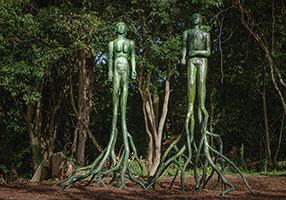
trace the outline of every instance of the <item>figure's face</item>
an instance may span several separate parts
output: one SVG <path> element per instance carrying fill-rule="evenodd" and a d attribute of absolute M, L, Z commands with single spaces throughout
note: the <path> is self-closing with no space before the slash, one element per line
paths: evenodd
<path fill-rule="evenodd" d="M 193 24 L 194 25 L 198 25 L 202 23 L 202 17 L 199 13 L 195 13 L 195 15 L 194 13 L 191 19 Z"/>
<path fill-rule="evenodd" d="M 126 25 L 122 22 L 121 22 L 117 24 L 117 33 L 122 34 L 126 33 Z"/>

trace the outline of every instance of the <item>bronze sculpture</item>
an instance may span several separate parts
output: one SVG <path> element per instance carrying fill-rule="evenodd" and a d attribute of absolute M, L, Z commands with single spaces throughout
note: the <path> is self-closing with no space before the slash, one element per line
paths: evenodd
<path fill-rule="evenodd" d="M 130 151 L 128 137 L 131 137 L 127 131 L 126 118 L 126 109 L 128 92 L 129 70 L 129 66 L 128 59 L 130 56 L 132 70 L 131 75 L 132 79 L 136 79 L 135 60 L 135 45 L 134 41 L 126 38 L 127 30 L 125 23 L 119 22 L 116 26 L 115 31 L 117 35 L 117 38 L 109 43 L 108 46 L 109 53 L 108 54 L 108 66 L 109 68 L 108 79 L 113 82 L 113 114 L 111 136 L 117 132 L 116 128 L 118 115 L 119 101 L 121 95 L 120 103 L 121 113 L 121 122 L 123 138 L 125 154 L 124 157 L 124 163 L 121 174 L 122 187 L 125 188 L 125 181 L 124 183 L 126 168 L 127 168 Z"/>
<path fill-rule="evenodd" d="M 138 179 L 143 175 L 143 167 L 137 155 L 137 151 L 133 142 L 133 138 L 128 132 L 126 122 L 126 110 L 128 91 L 129 76 L 130 74 L 129 63 L 128 61 L 130 57 L 131 69 L 131 76 L 134 80 L 136 78 L 135 63 L 135 42 L 126 38 L 127 28 L 124 22 L 118 22 L 115 28 L 115 32 L 118 38 L 108 43 L 108 78 L 113 84 L 113 114 L 111 132 L 108 145 L 92 164 L 88 166 L 76 169 L 71 176 L 57 184 L 62 184 L 60 190 L 62 189 L 71 187 L 75 183 L 88 177 L 92 176 L 89 182 L 89 184 L 96 179 L 104 185 L 103 178 L 111 174 L 113 179 L 106 184 L 109 184 L 114 181 L 120 182 L 121 184 L 120 188 L 126 188 L 125 179 L 127 177 L 132 181 L 137 183 L 143 185 Z M 117 126 L 117 122 L 119 106 L 119 98 L 120 100 L 121 118 L 121 122 L 123 141 L 124 149 L 118 160 L 115 154 L 115 147 L 118 133 Z M 137 178 L 134 177 L 131 170 L 129 169 L 130 165 L 134 160 L 137 162 L 141 172 Z M 106 169 L 106 164 L 110 161 L 112 165 Z M 88 171 L 78 175 L 76 174 L 81 171 Z M 131 149 L 133 153 L 131 159 L 130 156 Z M 120 175 L 120 180 L 117 176 L 118 172 Z"/>
<path fill-rule="evenodd" d="M 167 169 L 169 165 L 173 163 L 177 165 L 177 172 L 170 186 L 171 189 L 179 170 L 181 171 L 181 191 L 184 192 L 184 178 L 186 169 L 191 163 L 194 170 L 194 176 L 196 184 L 195 189 L 201 191 L 206 185 L 214 173 L 214 171 L 218 174 L 219 178 L 222 182 L 223 188 L 222 195 L 223 195 L 235 189 L 230 182 L 228 182 L 223 173 L 223 160 L 227 161 L 240 175 L 251 193 L 253 193 L 244 176 L 238 168 L 226 157 L 222 153 L 222 141 L 219 135 L 207 131 L 208 113 L 205 107 L 206 89 L 206 81 L 208 65 L 207 57 L 211 55 L 210 33 L 201 29 L 202 17 L 198 12 L 192 15 L 191 20 L 193 25 L 192 29 L 184 31 L 182 39 L 182 64 L 187 66 L 188 74 L 187 72 L 188 85 L 187 89 L 188 97 L 188 106 L 185 123 L 185 135 L 186 139 L 180 149 L 177 145 L 183 137 L 182 133 L 168 148 L 161 159 L 161 164 L 154 175 L 147 183 L 147 187 L 153 187 L 157 182 L 162 173 Z M 200 140 L 198 148 L 194 140 L 194 131 L 195 127 L 194 108 L 196 92 L 198 97 L 198 118 L 200 129 Z M 218 139 L 220 143 L 220 149 L 219 151 L 209 145 L 208 140 L 208 136 Z M 212 171 L 209 177 L 207 179 L 206 168 L 211 165 Z M 203 172 L 201 179 L 198 179 L 198 167 L 200 166 Z M 216 164 L 218 156 L 220 158 L 222 169 L 219 169 Z M 213 162 L 210 152 L 216 154 L 216 158 Z M 195 154 L 195 159 L 192 163 L 192 153 L 193 149 Z M 173 148 L 175 155 L 169 156 Z M 187 155 L 183 154 L 187 149 Z M 203 153 L 200 152 L 203 148 Z"/>
<path fill-rule="evenodd" d="M 210 38 L 210 33 L 201 29 L 202 16 L 196 12 L 192 17 L 193 28 L 183 32 L 182 53 L 183 53 L 182 62 L 183 65 L 187 65 L 188 90 L 188 108 L 185 123 L 185 135 L 186 139 L 180 149 L 177 145 L 183 137 L 182 133 L 176 140 L 175 139 L 165 152 L 161 160 L 161 162 L 154 176 L 145 183 L 139 180 L 143 172 L 143 168 L 138 158 L 137 153 L 132 137 L 128 132 L 126 122 L 126 110 L 128 91 L 128 83 L 130 74 L 129 63 L 128 61 L 130 57 L 131 69 L 131 76 L 134 80 L 136 76 L 135 65 L 135 45 L 133 41 L 126 38 L 127 29 L 125 24 L 122 22 L 117 23 L 115 30 L 117 38 L 108 44 L 108 78 L 113 84 L 113 114 L 111 132 L 109 142 L 105 149 L 91 165 L 75 170 L 71 176 L 58 184 L 62 184 L 61 189 L 70 187 L 76 182 L 92 175 L 89 184 L 96 178 L 104 185 L 103 178 L 109 174 L 112 174 L 112 181 L 118 180 L 116 174 L 120 174 L 121 188 L 126 188 L 125 181 L 126 175 L 130 180 L 139 184 L 144 188 L 154 187 L 162 173 L 173 163 L 177 165 L 177 172 L 170 186 L 171 189 L 179 170 L 181 171 L 181 191 L 184 192 L 184 178 L 187 167 L 191 164 L 194 170 L 194 176 L 196 184 L 195 190 L 200 190 L 204 188 L 214 173 L 215 171 L 222 182 L 223 189 L 222 195 L 234 190 L 233 186 L 225 177 L 223 173 L 223 160 L 227 161 L 240 175 L 251 193 L 253 193 L 244 176 L 241 172 L 227 157 L 222 154 L 222 142 L 220 135 L 207 131 L 208 113 L 205 107 L 206 89 L 206 80 L 208 64 L 207 57 L 211 55 Z M 119 106 L 120 101 L 122 133 L 124 146 L 124 150 L 119 160 L 116 159 L 115 152 L 115 146 L 118 134 L 117 125 Z M 196 89 L 198 96 L 198 118 L 200 129 L 200 141 L 198 147 L 194 140 L 194 131 L 195 127 L 194 108 Z M 141 174 L 135 179 L 128 167 L 135 159 L 141 169 Z M 219 151 L 217 150 L 208 143 L 208 137 L 213 137 L 219 140 L 221 146 Z M 109 157 L 112 162 L 112 167 L 108 169 L 102 170 Z M 198 179 L 198 167 L 200 166 L 203 172 L 201 179 Z M 207 179 L 206 168 L 211 165 L 212 171 Z M 219 169 L 216 164 L 218 156 L 220 158 L 222 169 Z M 76 175 L 78 171 L 90 170 L 82 175 Z M 134 154 L 130 162 L 129 162 L 131 148 Z M 195 153 L 195 158 L 192 163 L 192 149 Z M 214 161 L 211 156 L 211 151 L 216 157 Z M 169 157 L 172 149 L 175 154 Z M 183 154 L 187 149 L 187 155 Z"/>

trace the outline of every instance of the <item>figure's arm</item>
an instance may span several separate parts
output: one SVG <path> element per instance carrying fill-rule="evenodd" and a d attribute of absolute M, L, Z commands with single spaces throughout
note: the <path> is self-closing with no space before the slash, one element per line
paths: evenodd
<path fill-rule="evenodd" d="M 206 56 L 210 56 L 211 54 L 211 43 L 210 34 L 208 31 L 206 35 L 207 35 L 207 45 L 206 43 L 207 47 L 207 51 Z"/>
<path fill-rule="evenodd" d="M 111 81 L 112 81 L 113 77 L 113 41 L 111 41 L 110 43 L 109 41 L 108 48 L 108 71 L 109 69 L 108 76 L 108 80 Z"/>
<path fill-rule="evenodd" d="M 206 50 L 198 50 L 192 51 L 190 56 L 194 56 L 198 55 L 207 57 L 211 55 L 211 51 L 210 38 L 210 33 L 207 32 L 206 35 Z"/>
<path fill-rule="evenodd" d="M 135 54 L 135 42 L 133 41 L 130 42 L 131 46 L 131 56 L 130 54 L 131 60 L 131 70 L 132 68 L 131 77 L 132 79 L 136 79 L 136 75 L 137 75 L 136 71 L 136 67 Z"/>
<path fill-rule="evenodd" d="M 184 66 L 186 63 L 187 48 L 187 31 L 184 31 L 182 41 L 182 60 L 181 62 Z"/>

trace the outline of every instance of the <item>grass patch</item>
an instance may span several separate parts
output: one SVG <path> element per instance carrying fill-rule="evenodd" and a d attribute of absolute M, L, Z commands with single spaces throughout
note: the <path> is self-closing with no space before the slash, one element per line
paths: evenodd
<path fill-rule="evenodd" d="M 267 171 L 268 172 L 262 171 L 258 172 L 253 169 L 254 170 L 244 170 L 239 167 L 239 168 L 245 176 L 281 176 L 286 175 L 286 171 L 285 169 L 281 170 L 277 170 Z M 178 167 L 176 164 L 172 163 L 164 172 L 160 177 L 165 177 L 163 178 L 171 177 L 175 176 Z M 141 172 L 139 165 L 135 162 L 133 162 L 130 167 L 131 171 L 132 171 L 133 175 L 138 176 Z M 231 168 L 227 167 L 228 168 L 225 168 L 223 172 L 224 174 L 233 175 L 238 175 L 238 173 Z M 189 166 L 185 172 L 185 177 L 190 177 L 194 176 L 194 170 L 193 168 Z M 144 160 L 140 160 L 143 165 L 144 172 L 143 173 L 143 177 L 147 177 L 147 162 Z M 208 166 L 207 170 L 206 172 L 209 176 L 212 170 L 212 167 Z M 201 176 L 203 172 L 201 169 L 198 169 L 198 176 Z M 219 169 L 222 167 L 218 164 L 216 164 Z M 179 169 L 178 177 L 179 177 L 181 172 Z M 181 163 L 181 166 L 183 166 L 183 163 Z"/>

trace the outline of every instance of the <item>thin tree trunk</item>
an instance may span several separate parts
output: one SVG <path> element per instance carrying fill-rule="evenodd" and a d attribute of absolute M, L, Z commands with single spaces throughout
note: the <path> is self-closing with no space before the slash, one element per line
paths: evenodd
<path fill-rule="evenodd" d="M 145 125 L 146 131 L 149 138 L 148 147 L 148 165 L 147 170 L 149 176 L 153 176 L 157 169 L 160 163 L 161 154 L 162 136 L 168 110 L 170 91 L 171 63 L 169 60 L 167 66 L 168 67 L 167 76 L 165 83 L 165 91 L 164 100 L 161 113 L 160 115 L 160 97 L 156 89 L 151 95 L 150 89 L 151 79 L 152 77 L 152 85 L 158 86 L 157 76 L 155 71 L 148 69 L 145 77 L 144 75 L 145 69 L 143 65 L 141 66 L 140 71 L 138 78 L 139 86 L 139 90 L 143 103 L 143 109 Z M 141 18 L 141 25 L 142 31 L 143 43 L 147 42 L 147 37 L 145 18 L 144 14 L 142 14 L 140 20 Z M 147 44 L 148 47 L 144 49 L 142 58 L 145 58 L 149 52 L 150 44 Z M 171 37 L 172 25 L 170 22 L 168 32 L 169 39 Z M 155 41 L 155 34 L 159 27 L 155 31 L 151 33 L 152 37 Z"/>
<path fill-rule="evenodd" d="M 42 91 L 43 93 L 42 84 L 40 80 L 37 84 L 37 89 L 40 96 L 37 102 L 30 102 L 25 106 L 20 105 L 20 104 L 16 98 L 17 97 L 12 97 L 14 101 L 15 105 L 17 109 L 22 115 L 25 121 L 26 125 L 27 131 L 29 134 L 30 145 L 31 149 L 32 159 L 34 170 L 36 170 L 42 160 L 48 159 L 46 152 L 47 148 L 46 143 L 47 145 L 47 142 L 43 136 L 42 133 L 42 126 L 43 122 L 42 113 L 42 95 L 43 97 Z"/>
<path fill-rule="evenodd" d="M 75 131 L 75 137 L 77 138 L 76 143 L 76 150 L 75 155 L 77 162 L 76 160 L 77 165 L 83 165 L 85 160 L 85 148 L 88 129 L 88 123 L 89 125 L 91 107 L 92 97 L 92 90 L 93 70 L 94 64 L 92 55 L 87 55 L 80 51 L 79 54 L 79 60 L 78 64 L 79 70 L 79 79 L 78 84 L 79 82 L 78 95 L 78 105 L 77 116 L 78 118 L 77 127 Z"/>
<path fill-rule="evenodd" d="M 248 13 L 246 9 L 243 6 L 240 0 L 235 0 L 236 3 L 241 14 L 241 21 L 242 25 L 247 29 L 252 36 L 258 43 L 261 48 L 264 52 L 268 63 L 270 68 L 272 82 L 279 96 L 284 110 L 283 112 L 286 113 L 286 105 L 285 96 L 283 96 L 282 92 L 278 85 L 280 83 L 286 89 L 286 85 L 281 73 L 278 67 L 276 66 L 272 56 L 270 48 L 268 46 L 263 33 L 259 26 L 254 20 Z M 266 127 L 265 128 L 266 134 L 265 144 L 266 146 L 265 148 L 268 161 L 268 164 L 271 165 L 273 164 L 271 160 L 271 154 L 269 136 L 269 129 L 267 134 L 267 127 Z M 272 21 L 272 43 L 274 43 L 274 34 L 273 36 L 274 30 L 274 25 L 275 21 Z M 249 24 L 253 24 L 251 25 L 256 27 L 260 32 L 255 31 L 251 28 Z M 274 10 L 272 10 L 272 15 L 274 14 Z M 263 100 L 263 101 L 266 100 L 264 95 Z M 272 46 L 272 50 L 276 47 Z M 274 5 L 273 3 L 273 8 L 271 9 L 274 9 Z M 263 105 L 264 108 L 267 105 Z M 265 126 L 267 125 L 265 121 Z M 278 78 L 278 80 L 275 79 Z"/>
<path fill-rule="evenodd" d="M 3 89 L 0 85 L 0 140 L 1 147 L 3 147 L 2 144 L 4 145 L 5 144 L 4 142 L 6 138 L 6 122 L 5 117 L 4 98 L 4 94 Z M 1 84 L 1 78 L 0 80 L 0 84 Z"/>
<path fill-rule="evenodd" d="M 32 117 L 34 110 L 34 103 L 30 103 L 27 105 L 27 109 L 25 117 L 26 119 L 26 127 L 29 134 L 30 142 L 32 156 L 33 166 L 35 171 L 38 168 L 40 160 L 40 153 L 41 155 L 40 147 L 40 143 L 38 139 L 38 138 L 34 132 L 32 128 Z"/>
<path fill-rule="evenodd" d="M 265 150 L 267 162 L 268 166 L 272 166 L 271 152 L 270 143 L 269 129 L 268 118 L 267 109 L 266 92 L 266 71 L 264 66 L 263 89 L 262 93 L 263 105 L 264 120 L 265 136 Z"/>
<path fill-rule="evenodd" d="M 283 112 L 281 123 L 280 132 L 278 142 L 276 151 L 274 157 L 274 163 L 277 164 L 277 159 L 278 155 L 281 145 L 282 138 L 284 125 L 285 117 L 285 112 Z"/>
<path fill-rule="evenodd" d="M 146 102 L 143 98 L 143 105 L 142 103 L 143 107 L 142 109 L 143 111 L 144 119 L 146 131 L 149 138 L 148 145 L 148 160 L 147 158 L 148 162 L 147 171 L 149 172 L 151 168 L 152 160 L 153 160 L 154 150 L 153 146 L 154 141 L 150 128 L 149 129 L 148 118 L 146 108 Z"/>
<path fill-rule="evenodd" d="M 6 130 L 6 120 L 4 102 L 4 95 L 3 88 L 0 86 L 0 159 L 4 158 L 6 156 L 6 148 L 7 144 L 6 141 L 7 137 Z M 1 86 L 1 77 L 0 79 L 0 84 Z M 3 159 L 3 161 L 1 162 L 4 162 L 5 159 Z M 2 164 L 6 164 L 4 163 L 2 163 Z"/>
<path fill-rule="evenodd" d="M 59 96 L 57 101 L 54 107 L 53 108 L 48 126 L 49 126 L 48 132 L 49 134 L 49 138 L 47 154 L 48 154 L 48 160 L 53 155 L 54 151 L 54 145 L 56 137 L 57 131 L 57 127 L 58 123 L 56 119 L 56 115 L 61 106 L 63 101 L 66 96 L 69 89 L 69 85 L 66 85 L 61 95 Z"/>
<path fill-rule="evenodd" d="M 36 138 L 37 136 L 37 140 L 39 148 L 39 160 L 37 161 L 48 160 L 49 158 L 47 152 L 47 144 L 46 139 L 47 138 L 43 137 L 42 130 L 42 123 L 43 125 L 42 116 L 42 88 L 39 83 L 40 88 L 37 90 L 39 91 L 41 95 L 38 101 L 38 102 L 35 103 L 34 124 L 34 134 Z"/>
<path fill-rule="evenodd" d="M 148 87 L 139 89 L 141 96 L 143 100 L 143 111 L 145 123 L 146 131 L 149 137 L 148 148 L 148 175 L 153 176 L 157 169 L 160 163 L 161 153 L 161 147 L 163 130 L 168 110 L 168 106 L 170 94 L 170 75 L 165 82 L 165 93 L 162 111 L 160 116 L 158 111 L 155 110 L 160 106 L 156 104 L 159 103 L 159 95 L 152 98 Z M 144 98 L 144 96 L 148 96 L 148 98 Z M 145 91 L 145 93 L 142 92 Z"/>
<path fill-rule="evenodd" d="M 19 111 L 22 115 L 26 123 L 26 127 L 29 134 L 31 150 L 33 165 L 35 171 L 37 169 L 39 164 L 42 159 L 42 151 L 41 147 L 42 147 L 39 135 L 41 131 L 41 120 L 39 119 L 41 115 L 41 106 L 40 104 L 41 100 L 38 100 L 40 101 L 36 103 L 32 102 L 29 102 L 26 108 L 26 112 L 24 113 L 17 100 L 14 96 L 13 98 L 16 106 Z M 33 115 L 35 115 L 34 120 L 34 128 L 32 128 L 33 120 Z M 35 109 L 35 105 L 37 105 L 36 107 Z"/>
<path fill-rule="evenodd" d="M 242 5 L 241 1 L 240 0 L 236 0 L 236 5 L 237 3 L 239 10 L 240 8 L 241 16 L 241 22 L 242 24 L 249 32 L 258 43 L 264 52 L 270 68 L 272 82 L 280 98 L 284 111 L 285 113 L 286 111 L 286 103 L 285 98 L 282 93 L 279 87 L 275 77 L 277 75 L 279 81 L 281 85 L 283 85 L 285 89 L 286 87 L 286 85 L 283 79 L 280 71 L 276 65 L 275 64 L 270 52 L 270 50 L 266 43 L 263 39 L 263 33 L 260 34 L 254 31 L 249 25 L 246 21 L 246 17 L 255 25 L 257 25 L 253 19 L 249 17 L 248 17 L 247 12 Z"/>

